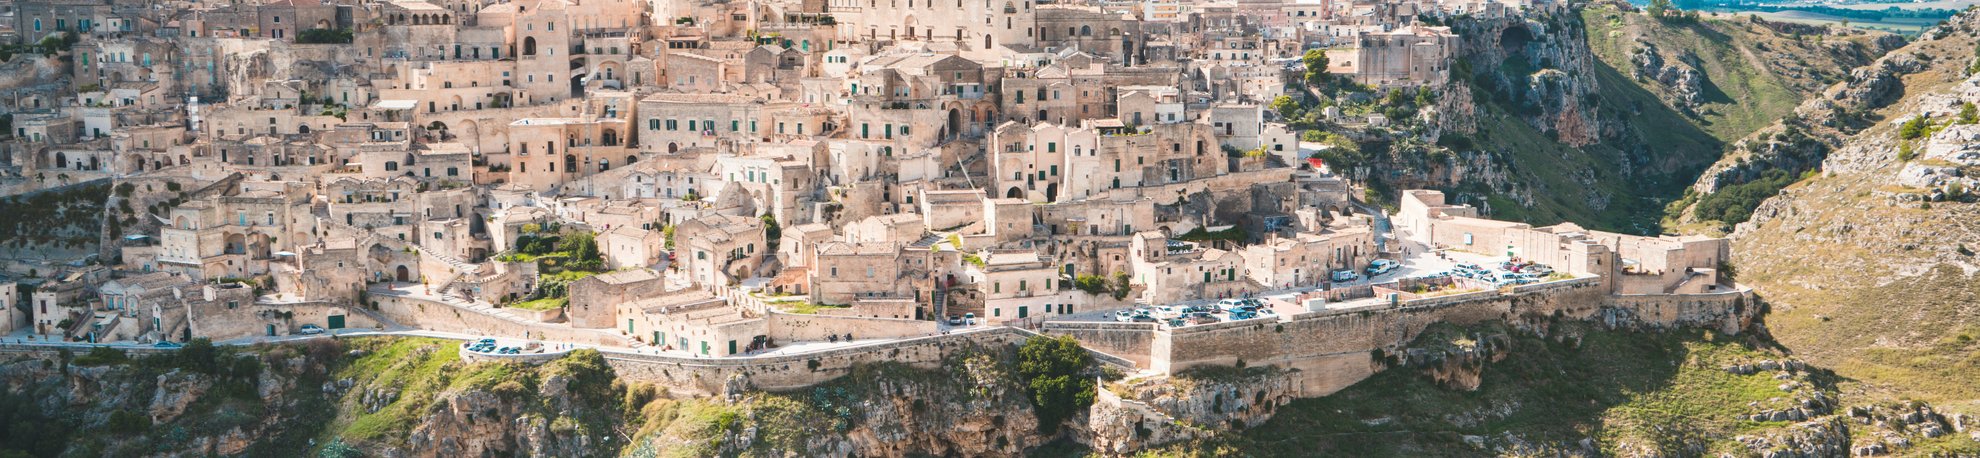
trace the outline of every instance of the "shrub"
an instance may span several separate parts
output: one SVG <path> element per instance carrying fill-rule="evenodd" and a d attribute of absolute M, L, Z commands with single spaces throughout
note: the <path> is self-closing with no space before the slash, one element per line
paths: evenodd
<path fill-rule="evenodd" d="M 1092 363 L 1091 355 L 1069 336 L 1047 337 L 1030 337 L 1019 350 L 1018 373 L 1021 379 L 1028 380 L 1028 386 L 1042 433 L 1055 433 L 1061 424 L 1075 413 L 1085 409 L 1092 403 L 1095 389 L 1093 379 L 1085 375 Z"/>
<path fill-rule="evenodd" d="M 353 42 L 353 32 L 349 29 L 310 29 L 299 32 L 295 42 L 301 44 L 348 44 Z"/>
<path fill-rule="evenodd" d="M 108 347 L 92 347 L 89 352 L 82 356 L 75 359 L 74 364 L 82 366 L 93 366 L 115 364 L 120 364 L 128 362 L 128 356 L 121 350 Z"/>

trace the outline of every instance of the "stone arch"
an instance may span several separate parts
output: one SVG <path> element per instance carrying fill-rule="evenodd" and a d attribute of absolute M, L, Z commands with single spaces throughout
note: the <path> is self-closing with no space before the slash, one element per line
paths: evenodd
<path fill-rule="evenodd" d="M 395 267 L 395 281 L 403 283 L 411 281 L 410 269 L 402 264 Z"/>
<path fill-rule="evenodd" d="M 951 108 L 948 113 L 947 120 L 946 133 L 948 138 L 955 138 L 960 137 L 963 131 L 963 123 L 960 109 L 956 108 Z"/>
<path fill-rule="evenodd" d="M 459 139 L 465 144 L 470 146 L 473 150 L 478 151 L 482 148 L 478 123 L 472 120 L 462 120 L 454 130 L 455 138 Z"/>
<path fill-rule="evenodd" d="M 1079 30 L 1079 36 L 1086 37 L 1092 36 L 1092 30 L 1090 25 L 1082 25 Z"/>
<path fill-rule="evenodd" d="M 265 234 L 257 233 L 247 238 L 247 248 L 246 253 L 253 259 L 267 259 L 272 257 L 271 238 Z"/>
<path fill-rule="evenodd" d="M 145 159 L 139 155 L 134 154 L 129 156 L 128 157 L 128 161 L 132 167 L 132 171 L 141 172 L 145 170 Z"/>
<path fill-rule="evenodd" d="M 619 137 L 616 131 L 608 128 L 603 130 L 601 134 L 601 142 L 603 146 L 619 146 Z"/>
<path fill-rule="evenodd" d="M 69 168 L 66 153 L 59 151 L 55 151 L 53 157 L 54 164 L 56 168 Z"/>
<path fill-rule="evenodd" d="M 224 236 L 224 241 L 223 254 L 246 254 L 246 246 L 247 242 L 244 234 L 236 233 L 230 233 Z"/>
<path fill-rule="evenodd" d="M 1006 198 L 1023 198 L 1023 193 L 1021 189 L 1013 185 L 1006 193 Z"/>
<path fill-rule="evenodd" d="M 522 55 L 529 56 L 536 55 L 537 45 L 534 37 L 526 37 L 523 42 Z"/>

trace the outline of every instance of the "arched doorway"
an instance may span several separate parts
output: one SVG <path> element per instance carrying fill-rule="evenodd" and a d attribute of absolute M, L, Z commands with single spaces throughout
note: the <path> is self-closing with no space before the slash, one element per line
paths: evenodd
<path fill-rule="evenodd" d="M 1007 191 L 1006 196 L 1008 198 L 1022 198 L 1023 194 L 1020 188 L 1013 186 Z"/>
<path fill-rule="evenodd" d="M 960 110 L 955 108 L 950 108 L 948 115 L 947 132 L 949 138 L 959 138 L 962 133 L 962 118 Z"/>
<path fill-rule="evenodd" d="M 526 37 L 523 43 L 522 55 L 531 56 L 536 55 L 536 40 L 532 37 Z"/>
<path fill-rule="evenodd" d="M 410 282 L 410 271 L 406 266 L 401 265 L 396 268 L 396 282 Z"/>
<path fill-rule="evenodd" d="M 59 151 L 54 154 L 54 166 L 57 168 L 69 168 L 69 164 L 67 161 L 66 154 Z M 91 160 L 95 160 L 93 156 Z"/>

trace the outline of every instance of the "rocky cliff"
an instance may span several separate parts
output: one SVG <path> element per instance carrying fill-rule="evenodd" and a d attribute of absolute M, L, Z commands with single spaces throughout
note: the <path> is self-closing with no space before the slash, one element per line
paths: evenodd
<path fill-rule="evenodd" d="M 1370 180 L 1379 189 L 1438 188 L 1479 206 L 1495 217 L 1543 224 L 1569 220 L 1593 227 L 1634 232 L 1655 232 L 1666 202 L 1679 198 L 1698 173 L 1719 158 L 1729 142 L 1743 138 L 1791 111 L 1801 100 L 1846 77 L 1839 69 L 1863 64 L 1896 44 L 1888 35 L 1859 32 L 1827 32 L 1730 17 L 1707 17 L 1694 23 L 1665 23 L 1614 6 L 1594 5 L 1555 12 L 1539 10 L 1507 19 L 1457 19 L 1449 25 L 1464 38 L 1459 62 L 1453 66 L 1451 84 L 1439 88 L 1431 143 L 1400 139 L 1373 145 L 1377 167 L 1393 173 Z"/>
<path fill-rule="evenodd" d="M 1833 86 L 1819 103 L 1810 102 L 1799 113 L 1813 140 L 1822 153 L 1802 159 L 1819 162 L 1819 170 L 1792 181 L 1757 205 L 1750 220 L 1734 231 L 1734 264 L 1740 281 L 1753 287 L 1774 307 L 1768 322 L 1781 343 L 1805 360 L 1835 369 L 1856 402 L 1932 401 L 1947 412 L 1972 414 L 1980 405 L 1979 369 L 1972 362 L 1980 329 L 1980 284 L 1973 276 L 1980 268 L 1973 251 L 1980 248 L 1980 208 L 1969 193 L 1980 164 L 1971 148 L 1977 120 L 1965 106 L 1980 99 L 1980 82 L 1970 75 L 1980 32 L 1980 15 L 1969 10 L 1867 68 L 1853 70 L 1857 84 Z M 1769 156 L 1755 156 L 1753 163 L 1764 163 Z"/>

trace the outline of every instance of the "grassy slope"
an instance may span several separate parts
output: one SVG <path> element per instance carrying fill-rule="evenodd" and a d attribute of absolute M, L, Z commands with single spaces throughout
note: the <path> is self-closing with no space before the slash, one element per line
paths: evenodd
<path fill-rule="evenodd" d="M 1596 108 L 1608 122 L 1620 123 L 1630 136 L 1580 148 L 1564 145 L 1513 117 L 1502 104 L 1485 103 L 1475 140 L 1482 149 L 1507 152 L 1518 181 L 1532 185 L 1536 205 L 1528 208 L 1500 194 L 1491 198 L 1494 217 L 1543 224 L 1571 221 L 1594 228 L 1638 232 L 1649 230 L 1661 214 L 1663 202 L 1675 198 L 1693 177 L 1688 174 L 1716 159 L 1722 147 L 1721 142 L 1666 106 L 1651 93 L 1625 78 L 1606 62 L 1595 62 L 1599 86 Z M 1596 192 L 1611 198 L 1600 210 L 1588 201 Z M 1631 161 L 1636 176 L 1624 176 L 1622 161 Z M 1577 175 L 1594 178 L 1592 185 L 1576 179 Z"/>
<path fill-rule="evenodd" d="M 1807 56 L 1817 53 L 1811 46 L 1814 40 L 1800 41 L 1790 40 L 1756 25 L 1718 20 L 1703 20 L 1694 24 L 1662 24 L 1639 14 L 1624 13 L 1608 6 L 1583 9 L 1582 16 L 1588 27 L 1588 42 L 1597 57 L 1614 68 L 1631 68 L 1630 53 L 1639 47 L 1637 40 L 1647 40 L 1666 52 L 1688 51 L 1699 58 L 1698 63 L 1707 82 L 1705 98 L 1693 120 L 1708 133 L 1722 141 L 1732 141 L 1771 124 L 1797 106 L 1806 95 L 1818 90 L 1824 81 L 1814 78 L 1794 78 L 1768 70 L 1776 65 L 1762 60 L 1768 49 Z M 1641 81 L 1636 83 L 1656 87 L 1655 81 Z M 1840 68 L 1854 67 L 1843 63 Z"/>
<path fill-rule="evenodd" d="M 1459 435 L 1494 436 L 1509 431 L 1535 441 L 1570 444 L 1582 437 L 1594 437 L 1609 451 L 1620 442 L 1653 443 L 1666 437 L 1722 441 L 1767 424 L 1731 420 L 1734 415 L 1748 412 L 1744 404 L 1782 395 L 1766 375 L 1739 376 L 1720 370 L 1721 365 L 1740 359 L 1764 357 L 1760 351 L 1735 343 L 1706 341 L 1699 336 L 1597 332 L 1588 335 L 1580 348 L 1531 337 L 1517 338 L 1511 357 L 1486 369 L 1482 388 L 1475 392 L 1457 392 L 1441 388 L 1427 378 L 1408 371 L 1390 371 L 1328 398 L 1295 402 L 1272 423 L 1250 435 L 1260 451 L 1326 450 L 1359 455 L 1399 455 L 1460 453 L 1466 450 Z M 1332 436 L 1309 434 L 1314 430 L 1332 431 Z M 1371 426 L 1371 420 L 1390 418 L 1390 422 Z"/>
<path fill-rule="evenodd" d="M 1916 204 L 1894 205 L 1879 191 L 1887 188 L 1900 167 L 1896 159 L 1896 129 L 1886 122 L 1861 132 L 1844 144 L 1865 148 L 1856 155 L 1888 154 L 1882 167 L 1868 172 L 1824 174 L 1790 187 L 1776 202 L 1794 210 L 1775 218 L 1754 221 L 1735 238 L 1734 259 L 1742 283 L 1753 286 L 1772 307 L 1768 323 L 1776 339 L 1813 362 L 1831 368 L 1846 379 L 1845 390 L 1873 400 L 1914 399 L 1930 401 L 1944 408 L 1971 413 L 1980 410 L 1980 346 L 1971 342 L 1980 338 L 1980 283 L 1969 273 L 1980 260 L 1958 252 L 1959 247 L 1980 248 L 1980 204 L 1939 202 L 1928 209 Z M 1958 68 L 1971 57 L 1977 41 L 1970 32 L 1959 32 L 1937 41 L 1920 41 L 1895 52 L 1935 56 L 1931 69 L 1905 76 L 1905 100 L 1873 113 L 1882 119 L 1894 119 L 1917 112 L 1917 95 L 1949 91 L 1963 76 Z"/>
<path fill-rule="evenodd" d="M 1452 391 L 1410 369 L 1389 370 L 1329 397 L 1293 401 L 1265 425 L 1242 434 L 1201 443 L 1174 445 L 1152 454 L 1166 456 L 1234 455 L 1265 456 L 1473 456 L 1492 453 L 1467 444 L 1465 436 L 1483 437 L 1497 446 L 1507 434 L 1552 450 L 1575 450 L 1581 438 L 1592 438 L 1604 454 L 1614 455 L 1629 451 L 1663 450 L 1666 455 L 1692 455 L 1707 450 L 1686 450 L 1684 444 L 1709 444 L 1709 455 L 1745 452 L 1732 438 L 1786 426 L 1788 422 L 1757 422 L 1736 418 L 1766 408 L 1781 408 L 1791 395 L 1776 389 L 1780 382 L 1767 373 L 1740 376 L 1722 370 L 1725 365 L 1783 357 L 1747 337 L 1727 338 L 1704 333 L 1651 333 L 1588 331 L 1579 345 L 1531 336 L 1516 337 L 1509 357 L 1486 367 L 1481 388 L 1473 392 Z"/>

